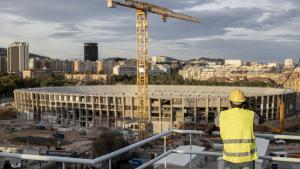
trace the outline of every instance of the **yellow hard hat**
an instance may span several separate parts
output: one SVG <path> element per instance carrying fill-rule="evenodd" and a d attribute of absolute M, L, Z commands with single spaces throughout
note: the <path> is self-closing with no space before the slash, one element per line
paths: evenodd
<path fill-rule="evenodd" d="M 229 100 L 232 102 L 238 103 L 242 103 L 246 101 L 246 97 L 245 97 L 243 92 L 239 89 L 233 89 L 231 92 L 230 97 L 229 95 Z"/>

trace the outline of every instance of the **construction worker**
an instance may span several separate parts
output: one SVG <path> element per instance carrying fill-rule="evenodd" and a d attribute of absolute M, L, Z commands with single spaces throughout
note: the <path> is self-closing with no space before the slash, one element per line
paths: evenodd
<path fill-rule="evenodd" d="M 229 98 L 231 109 L 223 111 L 215 119 L 215 125 L 220 128 L 220 135 L 224 145 L 223 155 L 224 165 L 224 169 L 255 169 L 255 161 L 258 157 L 255 139 L 253 128 L 254 124 L 259 124 L 259 117 L 253 111 L 243 108 L 246 102 L 246 98 L 241 90 L 237 89 L 233 89 L 230 94 Z"/>

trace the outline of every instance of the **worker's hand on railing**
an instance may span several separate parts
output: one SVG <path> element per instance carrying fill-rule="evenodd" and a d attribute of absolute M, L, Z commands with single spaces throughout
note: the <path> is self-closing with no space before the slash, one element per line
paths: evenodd
<path fill-rule="evenodd" d="M 218 128 L 213 124 L 208 124 L 206 129 L 204 131 L 206 135 L 206 136 L 210 137 L 212 134 L 212 132 L 216 130 Z"/>

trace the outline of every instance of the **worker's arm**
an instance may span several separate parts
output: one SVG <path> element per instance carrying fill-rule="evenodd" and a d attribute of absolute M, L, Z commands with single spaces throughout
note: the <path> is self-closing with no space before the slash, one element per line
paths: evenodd
<path fill-rule="evenodd" d="M 205 131 L 206 134 L 211 135 L 212 132 L 217 130 L 217 129 L 219 126 L 219 115 L 214 119 L 214 123 L 209 123 L 206 128 Z"/>
<path fill-rule="evenodd" d="M 243 108 L 254 112 L 254 124 L 256 125 L 263 124 L 265 120 L 264 119 L 260 114 L 256 112 L 253 106 L 249 106 L 251 105 L 247 102 L 249 101 L 243 103 Z"/>
<path fill-rule="evenodd" d="M 254 115 L 254 124 L 256 125 L 263 124 L 265 121 L 263 117 L 264 116 L 262 116 L 259 114 L 255 112 Z"/>
<path fill-rule="evenodd" d="M 211 123 L 209 123 L 206 128 L 205 131 L 205 132 L 207 135 L 211 135 L 213 131 L 216 131 L 217 130 L 217 126 L 215 124 Z"/>
<path fill-rule="evenodd" d="M 271 132 L 273 131 L 272 127 L 263 124 L 265 120 L 264 119 L 260 114 L 256 113 L 254 113 L 254 131 L 257 132 Z"/>

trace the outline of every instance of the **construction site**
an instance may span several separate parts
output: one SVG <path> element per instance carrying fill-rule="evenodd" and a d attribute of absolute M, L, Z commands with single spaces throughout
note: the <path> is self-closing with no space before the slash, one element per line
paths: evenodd
<path fill-rule="evenodd" d="M 15 90 L 15 106 L 18 112 L 19 119 L 30 120 L 37 122 L 43 121 L 52 124 L 57 124 L 63 127 L 82 127 L 86 128 L 95 127 L 104 127 L 114 129 L 135 129 L 134 122 L 138 117 L 136 92 L 134 85 L 114 85 L 112 86 L 97 86 L 53 87 Z M 170 129 L 204 129 L 208 123 L 213 123 L 215 117 L 222 111 L 230 108 L 228 99 L 229 93 L 234 87 L 206 86 L 176 86 L 150 85 L 148 94 L 149 116 L 153 132 L 151 134 L 161 133 Z M 279 119 L 279 100 L 283 99 L 285 110 L 285 117 L 291 117 L 296 115 L 296 94 L 293 90 L 285 89 L 246 87 L 241 87 L 248 98 L 250 107 L 257 112 L 267 121 L 271 121 Z"/>

